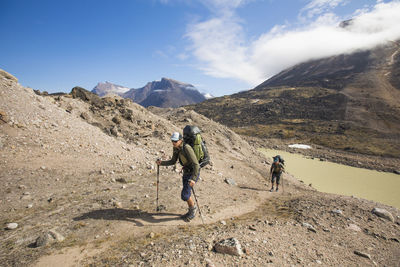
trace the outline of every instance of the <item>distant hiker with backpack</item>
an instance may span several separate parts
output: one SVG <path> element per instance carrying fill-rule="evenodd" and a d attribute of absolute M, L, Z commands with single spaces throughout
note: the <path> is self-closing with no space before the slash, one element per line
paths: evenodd
<path fill-rule="evenodd" d="M 187 202 L 188 206 L 188 212 L 181 217 L 186 221 L 189 221 L 195 218 L 197 208 L 191 194 L 192 188 L 198 180 L 200 175 L 200 167 L 199 158 L 203 166 L 205 160 L 208 164 L 208 153 L 205 147 L 205 154 L 202 149 L 203 157 L 195 155 L 199 154 L 198 147 L 194 144 L 196 140 L 190 140 L 202 137 L 197 137 L 196 129 L 200 134 L 200 132 L 196 126 L 193 132 L 193 126 L 187 126 L 184 130 L 184 136 L 177 132 L 174 132 L 171 137 L 173 148 L 173 154 L 171 160 L 165 161 L 157 160 L 156 163 L 162 166 L 167 166 L 174 165 L 178 159 L 183 168 L 183 174 L 182 179 L 183 187 L 181 193 L 181 199 Z M 203 155 L 206 154 L 207 158 Z"/>
<path fill-rule="evenodd" d="M 270 192 L 273 192 L 274 190 L 274 183 L 276 180 L 276 191 L 278 191 L 278 188 L 280 183 L 280 179 L 281 175 L 284 170 L 284 162 L 282 158 L 278 155 L 274 157 L 273 158 L 273 162 L 270 169 L 271 181 L 271 187 Z"/>

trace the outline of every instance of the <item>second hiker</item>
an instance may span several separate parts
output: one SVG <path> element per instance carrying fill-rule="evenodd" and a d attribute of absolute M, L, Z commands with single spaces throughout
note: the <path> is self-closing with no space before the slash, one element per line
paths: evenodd
<path fill-rule="evenodd" d="M 183 187 L 181 193 L 181 199 L 187 202 L 188 206 L 188 212 L 181 217 L 185 220 L 189 221 L 195 218 L 197 208 L 191 195 L 192 188 L 195 184 L 199 178 L 200 172 L 200 166 L 194 151 L 192 147 L 188 144 L 184 144 L 182 136 L 179 132 L 174 132 L 171 137 L 173 148 L 173 154 L 171 160 L 165 161 L 157 160 L 156 163 L 162 166 L 167 166 L 174 165 L 178 159 L 183 167 L 183 174 L 182 179 Z"/>
<path fill-rule="evenodd" d="M 270 192 L 273 192 L 274 190 L 274 183 L 276 180 L 276 191 L 278 191 L 278 188 L 280 183 L 280 179 L 281 175 L 284 170 L 284 166 L 281 160 L 280 156 L 276 156 L 274 157 L 273 158 L 273 162 L 270 169 L 271 181 L 271 187 Z"/>

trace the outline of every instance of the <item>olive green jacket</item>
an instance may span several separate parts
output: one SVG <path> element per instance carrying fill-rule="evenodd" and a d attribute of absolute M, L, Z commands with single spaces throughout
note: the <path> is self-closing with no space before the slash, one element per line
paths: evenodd
<path fill-rule="evenodd" d="M 171 159 L 167 161 L 162 161 L 160 165 L 163 166 L 167 166 L 174 165 L 177 161 L 179 158 L 179 161 L 183 167 L 184 174 L 191 174 L 190 180 L 196 181 L 197 178 L 199 174 L 200 168 L 200 166 L 192 147 L 188 144 L 182 143 L 182 145 L 178 148 L 173 147 L 173 154 Z"/>

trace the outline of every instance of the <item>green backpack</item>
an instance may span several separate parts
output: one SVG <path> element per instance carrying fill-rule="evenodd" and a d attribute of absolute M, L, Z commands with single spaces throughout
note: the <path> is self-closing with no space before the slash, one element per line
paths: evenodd
<path fill-rule="evenodd" d="M 205 142 L 202 138 L 200 129 L 196 126 L 186 125 L 183 130 L 183 138 L 184 142 L 188 144 L 192 147 L 200 165 L 200 167 L 204 167 L 205 165 L 209 164 L 210 159 L 207 148 Z"/>

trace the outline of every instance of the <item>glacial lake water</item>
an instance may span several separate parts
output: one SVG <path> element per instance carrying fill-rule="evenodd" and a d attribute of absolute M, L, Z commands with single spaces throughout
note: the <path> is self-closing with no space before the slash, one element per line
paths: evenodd
<path fill-rule="evenodd" d="M 270 159 L 276 155 L 281 155 L 285 161 L 285 170 L 289 173 L 306 184 L 312 184 L 312 187 L 322 192 L 332 193 L 350 196 L 354 196 L 390 205 L 400 209 L 400 175 L 390 173 L 358 168 L 330 162 L 307 158 L 300 154 L 296 154 L 283 151 L 261 149 L 260 151 Z"/>

